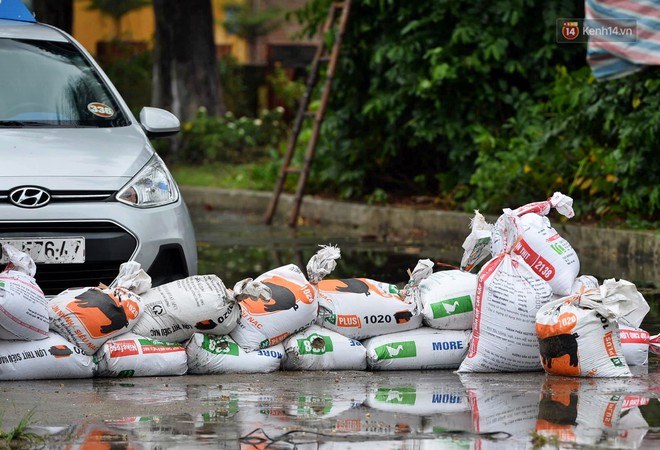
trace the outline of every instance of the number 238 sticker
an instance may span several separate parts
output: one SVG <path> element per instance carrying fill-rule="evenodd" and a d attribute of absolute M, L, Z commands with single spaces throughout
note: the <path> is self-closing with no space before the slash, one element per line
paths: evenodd
<path fill-rule="evenodd" d="M 114 116 L 114 110 L 109 106 L 102 103 L 96 102 L 92 102 L 87 105 L 87 109 L 95 115 L 97 116 L 106 118 Z"/>

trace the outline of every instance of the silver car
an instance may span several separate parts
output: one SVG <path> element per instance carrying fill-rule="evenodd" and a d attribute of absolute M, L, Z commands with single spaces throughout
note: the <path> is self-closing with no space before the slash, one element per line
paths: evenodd
<path fill-rule="evenodd" d="M 188 210 L 169 171 L 148 140 L 170 135 L 179 131 L 179 120 L 169 112 L 151 107 L 142 108 L 137 121 L 108 78 L 86 50 L 69 35 L 56 28 L 36 22 L 29 12 L 16 6 L 16 1 L 0 0 L 0 243 L 8 242 L 30 254 L 37 264 L 36 280 L 46 295 L 54 295 L 67 288 L 109 284 L 116 276 L 121 263 L 135 259 L 151 275 L 154 286 L 198 273 L 195 236 Z"/>

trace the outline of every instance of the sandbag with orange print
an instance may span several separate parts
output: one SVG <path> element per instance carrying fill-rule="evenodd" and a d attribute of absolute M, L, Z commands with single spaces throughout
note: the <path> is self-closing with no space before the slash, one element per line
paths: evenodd
<path fill-rule="evenodd" d="M 87 287 L 66 290 L 50 300 L 48 307 L 50 329 L 55 331 L 71 342 L 77 345 L 88 355 L 93 355 L 107 340 L 131 330 L 141 315 L 143 310 L 141 297 L 130 290 L 120 287 L 103 289 L 99 287 Z"/>
<path fill-rule="evenodd" d="M 322 309 L 321 314 L 322 321 L 320 325 L 351 339 L 364 339 L 385 334 L 419 328 L 422 323 L 422 316 L 417 304 L 406 303 L 396 285 L 367 278 L 351 278 L 349 279 L 338 279 L 324 280 L 319 283 L 319 304 Z"/>
<path fill-rule="evenodd" d="M 320 311 L 318 324 L 351 339 L 364 339 L 387 334 L 419 328 L 422 324 L 420 283 L 432 273 L 433 263 L 427 259 L 418 262 L 407 285 L 402 291 L 394 284 L 378 281 L 368 278 L 333 279 L 321 281 L 318 286 Z"/>
<path fill-rule="evenodd" d="M 230 333 L 231 338 L 247 352 L 270 347 L 282 342 L 289 336 L 306 329 L 316 321 L 318 314 L 318 284 L 324 276 L 330 273 L 336 267 L 336 261 L 340 256 L 339 248 L 332 246 L 324 246 L 311 258 L 307 265 L 308 280 L 300 268 L 293 264 L 282 266 L 271 270 L 257 277 L 254 281 L 265 285 L 268 292 L 258 295 L 244 295 L 239 301 L 241 316 L 237 325 Z"/>
<path fill-rule="evenodd" d="M 541 361 L 546 372 L 566 376 L 603 377 L 632 377 L 623 352 L 618 321 L 637 321 L 640 317 L 640 311 L 648 311 L 648 304 L 632 284 L 624 280 L 607 280 L 597 289 L 590 289 L 568 297 L 550 302 L 539 309 L 536 318 L 536 331 L 539 342 Z"/>

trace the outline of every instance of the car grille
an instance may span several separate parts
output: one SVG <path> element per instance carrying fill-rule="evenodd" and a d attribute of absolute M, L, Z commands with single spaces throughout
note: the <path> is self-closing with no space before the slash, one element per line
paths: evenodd
<path fill-rule="evenodd" d="M 109 284 L 117 276 L 120 265 L 130 259 L 138 245 L 135 237 L 124 229 L 113 222 L 99 221 L 89 222 L 0 222 L 0 237 L 7 238 L 84 236 L 85 240 L 85 263 L 79 264 L 37 264 L 35 279 L 46 295 L 55 295 L 69 288 L 95 286 L 100 283 Z"/>
<path fill-rule="evenodd" d="M 77 191 L 65 190 L 48 190 L 51 197 L 50 203 L 66 203 L 92 201 L 114 201 L 113 195 L 114 195 L 116 191 L 83 191 L 75 190 Z M 11 203 L 9 196 L 13 189 L 11 190 L 0 190 L 0 203 Z"/>

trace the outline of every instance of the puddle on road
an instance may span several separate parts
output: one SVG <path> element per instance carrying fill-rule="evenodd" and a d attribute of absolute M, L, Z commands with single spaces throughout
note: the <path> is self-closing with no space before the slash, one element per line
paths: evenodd
<path fill-rule="evenodd" d="M 450 371 L 380 372 L 289 372 L 236 376 L 187 376 L 170 378 L 119 380 L 102 380 L 76 386 L 76 381 L 65 382 L 63 388 L 71 404 L 94 397 L 103 410 L 97 412 L 104 420 L 81 420 L 79 424 L 67 425 L 72 420 L 65 411 L 47 417 L 48 426 L 33 427 L 29 431 L 49 436 L 45 448 L 57 448 L 65 443 L 72 448 L 88 448 L 102 444 L 109 448 L 140 448 L 163 449 L 186 448 L 259 449 L 429 448 L 529 449 L 544 442 L 582 445 L 598 448 L 651 448 L 660 438 L 660 410 L 657 365 L 660 361 L 655 357 L 651 376 L 644 369 L 632 379 L 591 379 L 558 377 L 539 373 L 505 374 L 456 374 Z M 161 400 L 167 400 L 168 406 L 162 405 L 163 414 L 154 414 Z M 121 415 L 122 410 L 138 414 Z"/>
<path fill-rule="evenodd" d="M 300 227 L 295 230 L 287 227 L 270 227 L 263 225 L 258 217 L 215 212 L 204 216 L 204 221 L 198 218 L 195 222 L 198 244 L 200 273 L 215 273 L 230 285 L 241 279 L 254 276 L 276 267 L 291 263 L 304 267 L 320 246 L 330 244 L 339 246 L 342 256 L 332 276 L 341 277 L 365 276 L 379 280 L 390 280 L 394 283 L 404 283 L 408 280 L 407 269 L 412 270 L 419 258 L 430 258 L 436 261 L 454 265 L 459 264 L 462 253 L 461 243 L 421 243 L 413 238 L 386 242 L 376 236 L 363 234 L 358 230 L 334 227 L 320 229 L 313 227 Z"/>
<path fill-rule="evenodd" d="M 214 211 L 192 214 L 198 241 L 200 273 L 216 273 L 230 284 L 246 277 L 261 273 L 284 264 L 293 263 L 304 268 L 308 260 L 318 249 L 318 245 L 327 244 L 339 245 L 342 255 L 332 276 L 341 277 L 365 277 L 395 283 L 405 283 L 408 279 L 406 270 L 412 270 L 419 259 L 429 258 L 437 262 L 458 266 L 463 255 L 462 242 L 452 242 L 433 240 L 418 236 L 377 236 L 363 233 L 358 229 L 339 226 L 318 227 L 311 225 L 304 225 L 294 229 L 284 226 L 265 226 L 260 217 Z M 592 260 L 580 255 L 581 274 L 592 275 L 602 280 L 608 278 L 625 279 L 636 284 L 639 288 L 650 290 L 660 296 L 660 280 L 647 278 L 649 271 L 644 268 L 653 265 L 654 261 L 610 261 L 606 259 Z M 466 226 L 466 236 L 469 231 Z"/>

